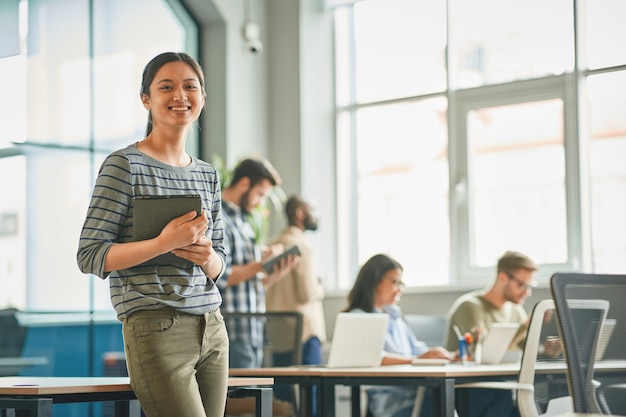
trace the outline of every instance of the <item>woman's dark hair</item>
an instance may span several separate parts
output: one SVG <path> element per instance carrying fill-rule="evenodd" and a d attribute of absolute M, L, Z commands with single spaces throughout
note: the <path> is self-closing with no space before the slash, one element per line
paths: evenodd
<path fill-rule="evenodd" d="M 387 272 L 396 269 L 404 270 L 399 262 L 385 254 L 378 254 L 371 257 L 359 270 L 356 280 L 348 296 L 348 307 L 343 311 L 350 311 L 354 309 L 361 309 L 366 312 L 372 312 L 374 308 L 374 300 L 376 287 L 382 280 Z"/>
<path fill-rule="evenodd" d="M 145 95 L 149 97 L 150 93 L 150 87 L 158 70 L 164 65 L 171 62 L 183 62 L 189 65 L 194 71 L 198 77 L 203 96 L 206 96 L 204 75 L 201 67 L 195 59 L 188 54 L 183 52 L 166 52 L 158 55 L 148 62 L 143 72 L 140 94 L 140 96 Z M 151 133 L 153 126 L 151 111 L 148 116 L 148 120 L 145 137 L 146 137 Z"/>

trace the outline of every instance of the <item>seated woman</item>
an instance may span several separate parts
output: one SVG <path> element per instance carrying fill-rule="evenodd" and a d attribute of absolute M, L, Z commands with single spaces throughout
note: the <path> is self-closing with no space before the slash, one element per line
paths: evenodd
<path fill-rule="evenodd" d="M 389 315 L 389 322 L 381 365 L 410 364 L 413 358 L 433 358 L 453 360 L 456 355 L 441 347 L 429 348 L 425 343 L 418 341 L 407 324 L 404 320 L 398 303 L 404 286 L 402 279 L 403 269 L 399 262 L 384 254 L 379 254 L 372 257 L 361 267 L 353 287 L 348 296 L 348 306 L 345 311 L 352 312 L 385 313 Z M 368 411 L 374 417 L 407 417 L 411 416 L 417 393 L 416 387 L 394 386 L 378 386 L 368 389 Z M 422 404 L 420 417 L 427 417 L 432 415 L 432 397 L 427 393 Z"/>

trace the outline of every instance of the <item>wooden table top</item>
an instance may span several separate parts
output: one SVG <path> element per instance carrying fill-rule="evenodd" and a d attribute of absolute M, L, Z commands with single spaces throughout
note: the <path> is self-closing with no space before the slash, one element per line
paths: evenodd
<path fill-rule="evenodd" d="M 0 377 L 0 395 L 45 395 L 68 394 L 76 394 L 102 392 L 119 392 L 132 391 L 128 377 Z M 273 385 L 274 381 L 273 378 L 265 377 L 248 377 L 244 378 L 240 377 L 230 377 L 228 383 L 228 387 L 257 386 Z"/>
<path fill-rule="evenodd" d="M 475 377 L 516 376 L 520 371 L 520 363 L 506 363 L 494 365 L 488 364 L 475 365 L 471 364 L 465 365 L 458 363 L 454 363 L 441 366 L 392 365 L 388 366 L 353 368 L 337 368 L 296 366 L 286 367 L 256 368 L 229 368 L 229 376 L 266 377 L 345 377 L 349 376 L 370 377 L 451 377 Z M 566 364 L 562 361 L 537 362 L 535 371 L 539 374 L 566 370 Z M 626 361 L 602 361 L 595 364 L 595 370 L 609 372 L 613 371 L 620 372 L 626 371 Z"/>
<path fill-rule="evenodd" d="M 519 371 L 519 364 L 465 366 L 461 364 L 449 364 L 444 366 L 430 366 L 396 365 L 373 367 L 343 368 L 309 367 L 304 366 L 261 368 L 232 368 L 228 371 L 230 376 L 281 377 L 299 376 L 322 377 L 347 376 L 402 377 L 443 377 L 493 375 L 516 375 Z"/>

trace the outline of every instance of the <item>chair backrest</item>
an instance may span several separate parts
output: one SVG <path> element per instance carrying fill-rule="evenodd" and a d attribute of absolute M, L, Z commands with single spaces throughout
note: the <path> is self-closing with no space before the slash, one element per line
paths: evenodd
<path fill-rule="evenodd" d="M 445 342 L 444 338 L 447 320 L 446 316 L 411 314 L 404 314 L 404 318 L 407 323 L 418 340 L 423 341 L 427 345 L 432 347 L 437 346 L 443 346 Z"/>
<path fill-rule="evenodd" d="M 262 320 L 264 324 L 264 358 L 263 362 L 264 366 L 280 366 L 297 365 L 301 364 L 302 354 L 302 343 L 303 319 L 302 313 L 295 311 L 275 311 L 259 313 L 231 312 L 222 311 L 227 328 L 233 325 L 233 320 Z"/>
<path fill-rule="evenodd" d="M 546 299 L 539 302 L 533 307 L 525 340 L 518 381 L 523 388 L 517 391 L 517 401 L 520 415 L 526 417 L 531 416 L 535 417 L 546 412 L 549 402 L 560 396 L 561 392 L 538 388 L 535 378 L 535 372 L 537 361 L 547 357 L 542 351 L 546 338 L 557 335 L 556 325 L 550 326 L 556 321 L 555 306 L 553 299 Z M 553 380 L 548 384 L 554 384 Z"/>
<path fill-rule="evenodd" d="M 617 328 L 613 331 L 620 335 L 615 342 L 623 348 L 626 344 L 623 331 L 626 324 L 624 300 L 626 296 L 626 276 L 618 275 L 571 273 L 556 273 L 551 278 L 550 284 L 558 315 L 559 330 L 564 346 L 564 351 L 568 367 L 568 386 L 573 399 L 574 411 L 581 413 L 600 413 L 604 410 L 600 408 L 596 394 L 597 383 L 595 376 L 595 360 L 599 337 L 605 318 L 609 317 L 616 318 L 616 326 L 621 327 L 621 334 Z"/>
<path fill-rule="evenodd" d="M 266 313 L 266 343 L 268 347 L 274 355 L 278 354 L 291 353 L 292 362 L 291 365 L 301 365 L 303 316 L 300 312 L 290 311 L 273 311 Z"/>
<path fill-rule="evenodd" d="M 20 357 L 26 336 L 26 328 L 20 325 L 17 316 L 18 310 L 11 308 L 0 310 L 0 357 Z"/>

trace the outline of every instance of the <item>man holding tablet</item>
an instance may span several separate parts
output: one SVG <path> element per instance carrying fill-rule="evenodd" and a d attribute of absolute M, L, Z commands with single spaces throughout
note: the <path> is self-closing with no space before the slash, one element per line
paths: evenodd
<path fill-rule="evenodd" d="M 266 311 L 265 298 L 265 289 L 292 269 L 298 261 L 297 256 L 290 256 L 275 265 L 272 272 L 267 272 L 263 269 L 261 249 L 257 242 L 251 227 L 245 220 L 245 216 L 260 204 L 269 194 L 274 186 L 280 184 L 280 178 L 269 162 L 261 159 L 248 158 L 241 161 L 234 170 L 231 182 L 222 192 L 222 203 L 226 257 L 226 269 L 222 278 L 217 284 L 222 296 L 222 311 L 241 313 L 262 313 Z M 256 368 L 262 366 L 263 356 L 264 321 L 257 318 L 229 318 L 226 322 L 229 333 L 230 348 L 229 368 Z M 268 259 L 280 250 L 276 247 L 272 247 L 263 258 Z"/>

